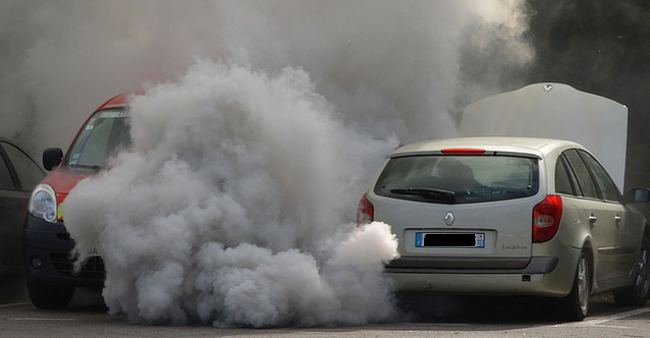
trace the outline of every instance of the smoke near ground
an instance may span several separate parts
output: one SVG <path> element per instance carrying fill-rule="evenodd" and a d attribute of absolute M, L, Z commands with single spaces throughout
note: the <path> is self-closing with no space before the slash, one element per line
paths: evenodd
<path fill-rule="evenodd" d="M 112 168 L 98 177 L 82 181 L 66 199 L 66 226 L 77 243 L 80 259 L 95 246 L 104 259 L 108 273 L 103 295 L 111 313 L 124 313 L 131 319 L 145 322 L 182 324 L 192 322 L 254 326 L 352 324 L 390 319 L 395 313 L 391 300 L 389 284 L 381 275 L 383 264 L 395 257 L 397 244 L 388 225 L 375 223 L 361 228 L 346 223 L 344 216 L 359 198 L 362 174 L 377 167 L 376 160 L 396 146 L 396 139 L 378 140 L 345 126 L 336 118 L 331 106 L 315 93 L 309 78 L 303 70 L 287 69 L 272 76 L 239 66 L 226 66 L 204 61 L 193 67 L 179 82 L 166 84 L 151 89 L 146 96 L 134 98 L 132 106 L 133 149 L 116 158 Z"/>
<path fill-rule="evenodd" d="M 532 53 L 522 37 L 527 16 L 520 1 L 426 1 L 404 3 L 392 1 L 192 1 L 33 2 L 7 1 L 0 5 L 0 17 L 19 29 L 0 30 L 0 65 L 1 133 L 23 141 L 35 155 L 48 145 L 66 147 L 81 123 L 99 103 L 120 92 L 144 88 L 147 94 L 132 99 L 132 149 L 117 156 L 108 170 L 79 184 L 66 199 L 65 219 L 81 258 L 95 246 L 106 261 L 107 277 L 104 297 L 110 311 L 140 322 L 166 324 L 198 323 L 253 326 L 357 324 L 393 320 L 396 314 L 388 282 L 382 276 L 383 263 L 393 258 L 397 249 L 389 225 L 375 223 L 359 228 L 351 224 L 357 201 L 386 154 L 400 143 L 456 135 L 453 112 L 472 98 L 497 91 L 488 70 L 480 80 L 463 77 L 463 62 L 480 62 L 489 70 L 518 69 L 531 61 Z M 461 58 L 472 53 L 485 57 Z"/>

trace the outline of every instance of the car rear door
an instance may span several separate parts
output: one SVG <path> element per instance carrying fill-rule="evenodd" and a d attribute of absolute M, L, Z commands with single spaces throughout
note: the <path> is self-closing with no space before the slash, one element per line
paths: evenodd
<path fill-rule="evenodd" d="M 22 228 L 27 204 L 33 188 L 44 176 L 42 170 L 23 152 L 15 146 L 6 142 L 0 142 L 0 266 L 7 268 L 12 268 L 20 265 L 22 258 Z"/>
<path fill-rule="evenodd" d="M 608 212 L 606 222 L 607 226 L 611 227 L 615 237 L 615 242 L 613 252 L 614 260 L 612 269 L 614 272 L 612 277 L 621 277 L 626 276 L 637 261 L 637 253 L 640 241 L 642 235 L 641 228 L 632 223 L 632 219 L 628 219 L 624 205 L 620 201 L 622 197 L 615 184 L 606 171 L 595 158 L 585 151 L 580 150 L 579 152 L 593 176 L 595 182 L 600 194 L 603 206 Z"/>
<path fill-rule="evenodd" d="M 613 184 L 609 186 L 605 184 L 603 174 L 608 178 L 604 171 L 591 155 L 581 150 L 571 149 L 563 153 L 568 161 L 578 183 L 581 197 L 575 201 L 581 222 L 590 226 L 592 242 L 596 256 L 594 258 L 594 270 L 596 281 L 602 283 L 620 277 L 624 274 L 621 268 L 625 248 L 620 247 L 619 232 L 623 220 L 624 208 L 617 200 L 617 193 Z M 598 164 L 599 170 L 593 167 Z"/>
<path fill-rule="evenodd" d="M 7 160 L 2 151 L 0 151 L 0 273 L 4 274 L 14 272 L 9 270 L 20 263 L 21 251 L 20 245 L 22 229 L 22 223 L 26 204 L 30 194 L 16 189 Z"/>

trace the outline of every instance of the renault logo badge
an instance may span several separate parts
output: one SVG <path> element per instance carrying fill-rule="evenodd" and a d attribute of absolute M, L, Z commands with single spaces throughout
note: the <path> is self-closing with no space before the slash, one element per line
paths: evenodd
<path fill-rule="evenodd" d="M 447 226 L 451 226 L 454 222 L 455 221 L 455 217 L 452 212 L 447 212 L 444 217 L 444 220 L 447 225 Z"/>

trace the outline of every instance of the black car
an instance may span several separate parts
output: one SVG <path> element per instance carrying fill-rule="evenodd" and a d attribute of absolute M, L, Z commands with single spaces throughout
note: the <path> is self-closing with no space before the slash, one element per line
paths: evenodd
<path fill-rule="evenodd" d="M 45 176 L 44 171 L 22 150 L 13 142 L 0 136 L 0 267 L 0 275 L 18 275 L 23 271 L 22 264 L 22 229 L 28 201 L 34 188 Z"/>

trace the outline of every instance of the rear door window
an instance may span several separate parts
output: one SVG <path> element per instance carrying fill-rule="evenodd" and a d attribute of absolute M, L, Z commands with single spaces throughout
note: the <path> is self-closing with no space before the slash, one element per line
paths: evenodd
<path fill-rule="evenodd" d="M 603 199 L 610 201 L 619 201 L 619 193 L 617 188 L 615 184 L 605 170 L 595 158 L 588 153 L 581 150 L 580 153 L 581 156 L 593 174 L 594 180 L 600 192 Z"/>
<path fill-rule="evenodd" d="M 597 188 L 589 171 L 586 165 L 578 153 L 576 149 L 572 149 L 566 151 L 563 153 L 566 157 L 574 171 L 583 195 L 582 196 L 596 199 L 600 199 Z"/>
<path fill-rule="evenodd" d="M 577 195 L 576 184 L 573 180 L 573 176 L 567 163 L 565 158 L 562 154 L 558 159 L 555 170 L 555 191 L 560 194 Z"/>
<path fill-rule="evenodd" d="M 0 153 L 0 189 L 14 190 L 14 185 L 10 172 L 1 152 Z"/>
<path fill-rule="evenodd" d="M 374 190 L 376 194 L 396 198 L 426 202 L 447 204 L 464 203 L 473 203 L 520 198 L 536 194 L 539 187 L 538 160 L 534 158 L 510 156 L 461 156 L 423 155 L 392 158 L 387 164 L 379 178 Z"/>

